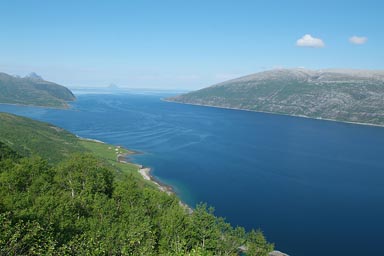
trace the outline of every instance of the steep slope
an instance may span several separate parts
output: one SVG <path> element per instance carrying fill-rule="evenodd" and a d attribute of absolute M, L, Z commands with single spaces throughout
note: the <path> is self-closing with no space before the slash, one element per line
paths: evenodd
<path fill-rule="evenodd" d="M 11 76 L 4 73 L 0 73 L 0 103 L 20 104 L 64 108 L 62 107 L 67 107 L 67 101 L 71 101 L 75 100 L 75 97 L 71 91 L 65 87 L 42 79 L 37 75 L 33 73 L 28 76 L 23 78 Z"/>
<path fill-rule="evenodd" d="M 268 256 L 273 249 L 273 245 L 268 243 L 260 231 L 245 232 L 244 228 L 232 226 L 223 219 L 213 215 L 213 209 L 201 204 L 191 213 L 181 206 L 179 199 L 150 186 L 145 181 L 127 173 L 117 176 L 118 165 L 110 164 L 97 154 L 74 154 L 67 158 L 67 153 L 79 152 L 78 139 L 70 133 L 51 125 L 12 115 L 0 114 L 0 255 L 240 255 L 240 249 L 247 248 L 249 255 Z M 58 164 L 49 160 L 52 153 L 64 160 Z M 25 151 L 29 151 L 45 158 L 25 157 Z"/>
<path fill-rule="evenodd" d="M 0 113 L 0 141 L 7 145 L 14 150 L 24 156 L 34 155 L 38 155 L 46 159 L 51 162 L 58 162 L 75 152 L 82 152 L 87 151 L 81 144 L 79 139 L 74 135 L 60 128 L 49 124 L 36 121 L 26 118 L 4 113 Z"/>
<path fill-rule="evenodd" d="M 331 70 L 279 69 L 258 73 L 224 82 L 204 89 L 167 99 L 171 101 L 183 103 L 249 110 L 256 111 L 324 119 L 380 125 L 384 125 L 384 71 L 348 70 Z"/>

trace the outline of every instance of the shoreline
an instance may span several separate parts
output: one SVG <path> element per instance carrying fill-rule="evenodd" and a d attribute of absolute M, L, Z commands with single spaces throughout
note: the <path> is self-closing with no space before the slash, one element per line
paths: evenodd
<path fill-rule="evenodd" d="M 75 100 L 73 101 L 67 101 L 65 105 L 60 107 L 58 106 L 49 106 L 39 105 L 31 104 L 13 103 L 7 103 L 1 102 L 0 105 L 8 105 L 15 106 L 28 107 L 45 108 L 50 109 L 65 110 L 69 110 L 71 107 L 69 103 L 71 103 L 75 101 Z"/>
<path fill-rule="evenodd" d="M 140 165 L 138 165 L 139 169 L 138 171 L 144 179 L 151 182 L 156 185 L 159 190 L 164 192 L 168 194 L 169 195 L 176 195 L 172 186 L 167 185 L 159 181 L 153 176 L 151 174 L 151 168 L 147 167 L 144 167 Z"/>
<path fill-rule="evenodd" d="M 104 142 L 99 140 L 94 139 L 86 138 L 76 135 L 75 136 L 81 140 L 83 140 L 93 142 L 104 144 L 108 144 Z"/>
<path fill-rule="evenodd" d="M 169 196 L 175 195 L 179 202 L 179 205 L 183 207 L 188 213 L 192 213 L 193 209 L 189 205 L 182 201 L 179 195 L 177 194 L 172 186 L 162 182 L 151 174 L 152 168 L 144 166 L 140 164 L 132 162 L 128 156 L 138 154 L 143 154 L 142 152 L 134 150 L 128 149 L 119 145 L 115 145 L 107 143 L 103 141 L 95 139 L 80 137 L 82 136 L 75 135 L 78 139 L 94 143 L 102 144 L 109 147 L 107 148 L 116 153 L 115 157 L 113 161 L 116 161 L 117 163 L 133 165 L 137 168 L 136 172 L 137 171 L 143 180 L 148 182 L 154 185 L 156 189 L 167 194 Z"/>
<path fill-rule="evenodd" d="M 116 147 L 120 147 L 127 151 L 126 153 L 117 155 L 116 160 L 119 163 L 126 164 L 130 164 L 134 165 L 138 168 L 138 172 L 144 180 L 148 181 L 155 185 L 157 189 L 165 193 L 170 196 L 175 195 L 179 201 L 179 205 L 181 206 L 191 214 L 193 211 L 192 207 L 191 207 L 187 204 L 181 200 L 181 199 L 174 190 L 174 188 L 170 185 L 164 183 L 160 181 L 155 177 L 151 174 L 152 169 L 150 167 L 146 167 L 140 164 L 134 163 L 127 158 L 131 155 L 137 154 L 141 154 L 141 152 L 128 149 L 125 148 L 120 146 L 110 145 Z M 109 144 L 99 140 L 84 138 L 77 136 L 81 139 L 97 143 L 103 143 L 101 144 L 111 145 Z"/>
<path fill-rule="evenodd" d="M 225 109 L 241 111 L 270 114 L 284 116 L 296 117 L 310 119 L 317 120 L 321 120 L 334 122 L 348 124 L 360 125 L 364 126 L 377 127 L 384 128 L 384 124 L 382 125 L 378 124 L 366 123 L 347 121 L 337 120 L 318 117 L 311 117 L 303 115 L 298 115 L 288 114 L 263 111 L 252 110 L 239 108 L 225 107 L 209 105 L 204 104 L 192 103 L 188 103 L 169 100 L 162 98 L 161 101 L 173 103 L 189 105 L 196 106 L 208 107 L 221 109 Z"/>

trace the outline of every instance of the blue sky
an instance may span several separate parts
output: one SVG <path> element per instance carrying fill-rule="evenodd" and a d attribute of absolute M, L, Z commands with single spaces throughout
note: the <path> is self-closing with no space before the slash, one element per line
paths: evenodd
<path fill-rule="evenodd" d="M 22 75 L 34 71 L 48 79 L 70 87 L 89 86 L 108 86 L 111 82 L 124 87 L 190 89 L 200 88 L 235 77 L 277 67 L 335 68 L 384 69 L 384 1 L 326 1 L 240 1 L 197 1 L 156 1 L 136 0 L 124 1 L 78 1 L 0 0 L 0 72 Z M 352 36 L 357 36 L 354 44 L 349 41 Z M 297 43 L 301 37 L 304 43 Z"/>

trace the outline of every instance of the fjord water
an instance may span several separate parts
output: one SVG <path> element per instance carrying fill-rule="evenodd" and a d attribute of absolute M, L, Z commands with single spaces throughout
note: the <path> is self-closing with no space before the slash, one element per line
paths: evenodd
<path fill-rule="evenodd" d="M 55 124 L 78 135 L 120 145 L 143 152 L 133 157 L 134 161 L 152 167 L 154 176 L 173 187 L 182 199 L 191 206 L 202 200 L 215 207 L 217 215 L 223 216 L 234 225 L 242 225 L 248 229 L 261 227 L 268 240 L 275 242 L 277 249 L 296 256 L 319 255 L 379 255 L 384 237 L 384 128 L 357 125 L 259 113 L 178 104 L 161 101 L 165 94 L 138 94 L 127 93 L 114 95 L 80 94 L 70 110 L 59 110 L 18 106 L 0 105 L 0 110 L 30 117 Z"/>

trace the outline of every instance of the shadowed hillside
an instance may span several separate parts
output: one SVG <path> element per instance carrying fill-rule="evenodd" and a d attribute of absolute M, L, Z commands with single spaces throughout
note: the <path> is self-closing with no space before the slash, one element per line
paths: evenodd
<path fill-rule="evenodd" d="M 28 76 L 23 78 L 11 76 L 4 73 L 0 73 L 0 103 L 17 104 L 41 106 L 63 108 L 67 107 L 67 102 L 75 100 L 75 97 L 71 91 L 65 87 L 51 82 L 46 81 L 34 73 Z"/>

